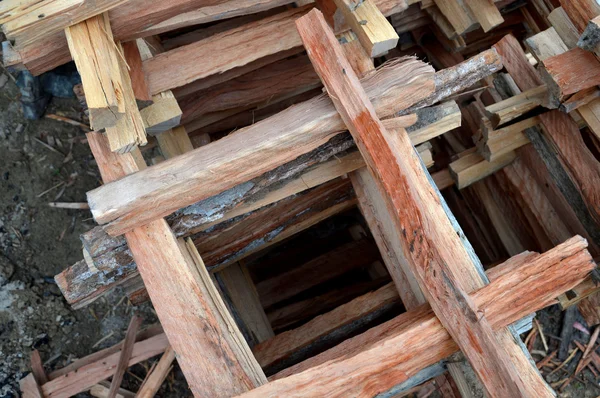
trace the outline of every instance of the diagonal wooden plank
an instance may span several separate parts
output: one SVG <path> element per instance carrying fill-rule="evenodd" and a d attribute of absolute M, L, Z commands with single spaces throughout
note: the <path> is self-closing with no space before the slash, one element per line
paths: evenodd
<path fill-rule="evenodd" d="M 421 164 L 406 134 L 388 134 L 343 53 L 333 33 L 318 10 L 314 10 L 295 22 L 308 54 L 341 116 L 354 138 L 369 168 L 387 196 L 387 204 L 395 218 L 396 226 L 401 232 L 403 249 L 409 260 L 409 264 L 434 311 L 471 363 L 490 396 L 497 397 L 514 397 L 525 396 L 525 386 L 506 350 L 500 347 L 489 323 L 473 301 L 465 292 L 468 287 L 457 281 L 461 271 L 451 264 L 469 264 L 473 261 L 451 224 L 444 211 L 437 193 L 429 182 Z"/>

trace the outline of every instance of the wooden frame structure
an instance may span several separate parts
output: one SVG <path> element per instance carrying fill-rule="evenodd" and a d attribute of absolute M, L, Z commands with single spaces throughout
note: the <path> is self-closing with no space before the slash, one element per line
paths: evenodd
<path fill-rule="evenodd" d="M 552 397 L 554 393 L 533 365 L 514 328 L 532 312 L 558 302 L 566 308 L 581 303 L 587 319 L 597 316 L 597 288 L 590 280 L 600 242 L 600 165 L 579 134 L 579 126 L 564 110 L 576 111 L 598 138 L 597 104 L 600 64 L 596 58 L 596 9 L 585 0 L 568 2 L 550 18 L 556 25 L 526 41 L 539 65 L 534 69 L 514 36 L 493 36 L 493 28 L 513 23 L 493 1 L 324 1 L 307 5 L 291 8 L 286 0 L 182 0 L 140 11 L 140 1 L 102 1 L 67 12 L 72 1 L 43 4 L 44 17 L 32 19 L 37 7 L 7 0 L 0 7 L 0 22 L 9 39 L 3 57 L 38 74 L 73 58 L 81 75 L 93 131 L 86 136 L 105 184 L 87 193 L 90 209 L 99 226 L 83 235 L 84 259 L 55 277 L 68 303 L 80 309 L 120 285 L 134 303 L 151 299 L 164 331 L 144 335 L 133 322 L 120 353 L 109 350 L 47 377 L 42 370 L 21 380 L 25 397 L 67 396 L 87 390 L 112 375 L 107 397 L 116 395 L 125 367 L 164 352 L 156 370 L 143 385 L 139 396 L 155 395 L 175 356 L 195 396 L 372 396 L 402 392 L 434 377 L 439 385 L 450 382 L 441 374 L 446 368 L 465 392 L 461 367 L 444 360 L 459 350 L 467 359 L 488 397 Z M 255 284 L 243 262 L 331 217 L 358 205 L 377 247 L 358 238 L 303 264 L 295 270 Z M 379 254 L 393 282 L 376 286 L 290 330 L 277 334 L 264 309 L 373 260 Z M 413 34 L 438 70 L 414 57 L 400 57 L 375 70 L 372 58 L 398 51 L 399 34 L 386 17 L 416 8 L 435 23 L 434 35 L 444 46 L 427 45 L 427 33 Z M 482 238 L 477 251 L 497 260 L 499 251 L 509 258 L 487 272 L 440 191 L 450 188 L 481 202 L 495 236 Z M 443 137 L 454 159 L 430 175 L 434 137 Z M 162 42 L 155 34 L 231 17 L 239 17 Z M 149 167 L 139 149 L 150 141 L 145 133 L 154 135 L 162 157 Z M 252 112 L 251 123 L 213 142 L 200 141 L 246 117 Z M 466 34 L 478 27 L 492 36 L 473 41 L 472 57 L 463 57 Z M 371 321 L 401 302 L 407 312 L 368 329 Z M 507 93 L 481 85 L 500 75 Z M 528 223 L 520 224 L 501 215 L 520 210 Z M 471 231 L 488 231 L 467 215 L 464 225 Z M 327 269 L 324 264 L 345 255 L 354 259 Z M 575 32 L 582 48 L 570 48 L 565 38 Z M 567 73 L 576 64 L 586 70 L 579 80 Z M 90 380 L 68 378 L 81 370 L 93 372 Z M 316 275 L 321 272 L 305 285 L 296 282 L 302 274 Z M 515 191 L 515 198 L 499 198 L 502 189 Z M 471 131 L 475 144 L 461 137 L 460 130 Z M 526 250 L 534 244 L 543 255 Z"/>

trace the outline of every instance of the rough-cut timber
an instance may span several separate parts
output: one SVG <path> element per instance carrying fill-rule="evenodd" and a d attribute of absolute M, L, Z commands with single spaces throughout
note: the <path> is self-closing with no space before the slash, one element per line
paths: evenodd
<path fill-rule="evenodd" d="M 125 237 L 141 274 L 170 343 L 178 354 L 178 361 L 194 394 L 198 396 L 229 396 L 240 393 L 264 383 L 266 379 L 216 290 L 195 247 L 177 241 L 165 220 L 160 219 L 128 233 Z M 104 159 L 108 157 L 119 164 L 122 157 L 127 165 L 133 162 L 130 154 L 116 155 L 109 151 L 106 138 L 98 133 L 88 133 L 88 141 L 96 141 L 91 147 L 99 165 L 106 165 L 112 169 L 114 164 Z M 103 176 L 109 173 L 102 171 Z M 163 271 L 169 269 L 168 274 Z"/>
<path fill-rule="evenodd" d="M 560 4 L 569 18 L 575 26 L 580 34 L 584 31 L 589 21 L 591 20 L 600 14 L 600 5 L 594 0 L 559 0 Z"/>
<path fill-rule="evenodd" d="M 596 86 L 600 84 L 600 63 L 592 53 L 578 48 L 566 52 L 546 59 L 543 63 L 542 75 L 551 93 L 561 102 L 569 96 L 583 90 Z"/>
<path fill-rule="evenodd" d="M 119 55 L 112 36 L 110 25 L 107 14 L 102 14 L 69 27 L 65 31 L 69 48 L 81 77 L 85 93 L 92 128 L 98 130 L 115 125 L 125 111 L 124 90 L 119 63 Z"/>
<path fill-rule="evenodd" d="M 402 245 L 412 270 L 436 314 L 469 360 L 491 397 L 523 396 L 525 386 L 507 352 L 499 347 L 490 325 L 456 279 L 456 267 L 452 267 L 451 263 L 468 264 L 472 262 L 469 254 L 456 234 L 442 207 L 438 195 L 431 186 L 407 136 L 402 134 L 391 135 L 384 129 L 358 79 L 345 58 L 332 32 L 317 9 L 295 22 L 308 54 L 332 99 L 336 108 L 353 136 L 370 170 L 387 196 L 388 206 L 392 212 L 398 229 L 403 231 Z"/>
<path fill-rule="evenodd" d="M 350 0 L 334 0 L 338 8 L 344 16 L 346 22 L 357 36 L 366 52 L 371 57 L 377 57 L 396 47 L 399 37 L 395 30 L 378 8 L 373 0 L 365 0 L 357 2 Z"/>
<path fill-rule="evenodd" d="M 244 395 L 246 397 L 270 397 L 304 395 L 340 397 L 351 396 L 375 396 L 406 380 L 422 369 L 454 353 L 458 348 L 446 330 L 428 307 L 424 306 L 399 316 L 343 343 L 319 355 L 309 359 L 274 376 L 271 382 Z M 524 265 L 519 261 L 516 268 L 509 261 L 502 266 L 498 266 L 493 270 L 499 273 L 489 285 L 472 294 L 475 304 L 485 312 L 494 328 L 505 326 L 531 312 L 556 303 L 555 297 L 581 282 L 595 266 L 586 248 L 585 240 L 575 237 L 550 251 L 532 258 Z"/>
<path fill-rule="evenodd" d="M 118 235 L 134 227 L 164 216 L 185 206 L 215 195 L 258 176 L 317 148 L 345 128 L 329 97 L 322 95 L 291 107 L 269 118 L 242 129 L 211 144 L 159 164 L 89 192 L 88 197 L 95 219 L 101 224 L 118 219 L 118 221 L 106 227 L 109 233 Z M 388 116 L 417 102 L 430 94 L 433 90 L 432 69 L 422 62 L 410 58 L 399 60 L 387 65 L 364 79 L 364 83 L 382 117 Z"/>

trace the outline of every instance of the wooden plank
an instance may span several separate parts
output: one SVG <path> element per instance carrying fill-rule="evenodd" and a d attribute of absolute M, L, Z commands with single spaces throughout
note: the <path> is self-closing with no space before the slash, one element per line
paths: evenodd
<path fill-rule="evenodd" d="M 352 0 L 334 0 L 338 8 L 344 16 L 346 22 L 352 29 L 357 36 L 360 42 L 370 57 L 377 57 L 396 47 L 399 38 L 397 33 L 379 9 L 373 0 L 367 0 L 356 2 Z"/>
<path fill-rule="evenodd" d="M 23 46 L 30 44 L 35 41 L 62 31 L 72 25 L 76 25 L 84 21 L 104 13 L 110 9 L 127 2 L 124 0 L 108 0 L 92 1 L 70 0 L 51 0 L 47 1 L 22 2 L 20 1 L 6 2 L 0 10 L 0 23 L 7 38 Z"/>
<path fill-rule="evenodd" d="M 318 10 L 313 10 L 305 17 L 299 19 L 296 24 L 309 56 L 328 91 L 332 94 L 333 102 L 353 136 L 367 164 L 388 196 L 388 205 L 398 219 L 397 227 L 413 235 L 409 240 L 402 240 L 403 247 L 413 271 L 432 307 L 468 358 L 491 396 L 520 396 L 525 387 L 510 360 L 507 352 L 498 348 L 491 327 L 484 318 L 468 318 L 463 311 L 467 308 L 475 314 L 478 310 L 453 278 L 448 265 L 459 257 L 462 264 L 472 261 L 459 238 L 453 232 L 441 233 L 442 228 L 453 229 L 442 208 L 438 203 L 426 205 L 427 199 L 433 197 L 424 193 L 432 189 L 407 137 L 401 135 L 389 136 L 377 116 L 358 80 L 345 58 L 334 36 Z M 443 250 L 436 249 L 429 241 L 434 236 L 456 236 L 454 242 L 448 240 Z M 431 222 L 423 224 L 416 219 L 434 217 Z M 426 262 L 418 253 L 422 250 L 428 253 Z M 432 266 L 437 268 L 433 275 L 425 271 L 426 266 L 430 271 Z M 399 183 L 405 185 L 405 191 L 394 188 Z M 437 223 L 437 227 L 430 231 L 429 226 Z M 441 213 L 439 217 L 431 216 L 436 211 Z M 438 272 L 443 281 L 433 276 Z M 419 200 L 410 194 L 413 189 Z M 440 293 L 451 290 L 453 295 Z M 448 255 L 454 260 L 442 260 Z M 449 297 L 456 297 L 456 301 L 450 301 Z M 376 151 L 377 159 L 372 157 Z"/>
<path fill-rule="evenodd" d="M 168 374 L 172 368 L 171 364 L 175 359 L 175 352 L 170 345 L 168 346 L 155 367 L 149 372 L 142 385 L 135 396 L 142 398 L 151 398 L 155 396 Z"/>
<path fill-rule="evenodd" d="M 539 86 L 539 87 L 532 89 L 486 107 L 485 110 L 486 115 L 489 119 L 493 128 L 497 128 L 497 127 L 520 117 L 530 111 L 546 103 L 547 90 L 545 86 Z"/>
<path fill-rule="evenodd" d="M 464 2 L 475 18 L 480 24 L 484 32 L 488 32 L 503 23 L 504 19 L 495 4 L 493 0 L 464 0 Z"/>
<path fill-rule="evenodd" d="M 353 269 L 366 266 L 377 260 L 377 248 L 370 242 L 366 240 L 353 242 L 337 247 L 329 252 L 317 257 L 306 263 L 289 271 L 260 282 L 256 286 L 264 308 L 268 308 L 281 301 L 288 299 L 305 290 L 339 276 Z"/>
<path fill-rule="evenodd" d="M 559 155 L 563 163 L 571 176 L 574 180 L 580 192 L 586 203 L 587 209 L 597 224 L 600 224 L 600 164 L 590 151 L 584 142 L 580 134 L 577 124 L 568 116 L 558 111 L 552 111 L 539 116 L 541 121 L 546 135 Z"/>
<path fill-rule="evenodd" d="M 555 55 L 568 51 L 568 48 L 559 35 L 554 27 L 548 29 L 531 37 L 526 39 L 525 42 L 527 46 L 538 61 L 541 62 Z"/>
<path fill-rule="evenodd" d="M 140 114 L 146 127 L 146 132 L 151 135 L 156 135 L 180 125 L 183 112 L 178 102 L 172 92 L 169 90 L 155 95 L 152 97 L 153 103 L 140 111 Z"/>
<path fill-rule="evenodd" d="M 475 23 L 466 11 L 460 2 L 451 0 L 434 0 L 441 13 L 445 16 L 456 32 L 457 34 L 461 35 L 472 28 Z"/>
<path fill-rule="evenodd" d="M 179 87 L 202 78 L 244 65 L 254 60 L 296 47 L 301 45 L 299 38 L 293 31 L 294 27 L 293 21 L 303 15 L 313 7 L 305 6 L 280 13 L 216 35 L 206 39 L 160 54 L 144 62 L 144 67 L 150 89 L 153 94 Z M 233 46 L 239 45 L 240 41 L 252 45 L 253 49 L 242 52 L 231 50 Z M 178 65 L 178 73 L 174 74 L 171 69 L 171 65 Z M 206 54 L 212 54 L 207 60 Z M 230 50 L 223 51 L 224 47 Z"/>
<path fill-rule="evenodd" d="M 218 282 L 221 289 L 231 302 L 235 310 L 250 334 L 250 338 L 249 342 L 251 346 L 255 345 L 271 338 L 274 336 L 273 330 L 262 306 L 259 297 L 256 287 L 250 275 L 246 266 L 238 262 L 213 275 Z"/>
<path fill-rule="evenodd" d="M 102 14 L 69 27 L 65 31 L 69 48 L 81 77 L 89 112 L 91 128 L 98 130 L 115 125 L 125 110 L 124 88 L 119 64 L 119 55 L 112 37 L 110 23 L 106 14 Z"/>
<path fill-rule="evenodd" d="M 575 48 L 566 52 L 546 59 L 543 63 L 542 75 L 548 87 L 551 94 L 561 102 L 569 96 L 583 90 L 596 86 L 600 84 L 600 63 L 593 54 L 579 48 Z"/>
<path fill-rule="evenodd" d="M 386 391 L 412 376 L 420 370 L 454 352 L 458 349 L 446 330 L 433 314 L 421 308 L 408 312 L 347 341 L 319 355 L 275 375 L 270 383 L 243 395 L 247 397 L 269 397 L 309 394 L 335 396 L 375 396 Z M 580 282 L 593 268 L 589 254 L 581 250 L 586 246 L 580 238 L 573 238 L 564 244 L 532 260 L 516 269 L 508 266 L 499 268 L 502 273 L 499 277 L 473 295 L 476 304 L 486 311 L 494 327 L 503 326 L 525 314 L 555 302 L 554 297 Z M 541 288 L 538 292 L 545 291 L 539 295 L 533 293 L 533 283 Z M 569 282 L 562 282 L 566 275 Z M 418 355 L 420 351 L 428 355 Z M 562 267 L 568 264 L 568 270 Z"/>
<path fill-rule="evenodd" d="M 548 19 L 552 25 L 556 30 L 558 34 L 569 49 L 572 49 L 576 47 L 579 36 L 579 32 L 573 23 L 569 18 L 563 7 L 557 7 L 549 14 Z"/>
<path fill-rule="evenodd" d="M 71 396 L 88 390 L 95 384 L 110 377 L 114 373 L 120 357 L 120 352 L 115 352 L 105 357 L 70 371 L 60 376 L 53 378 L 47 383 L 42 386 L 44 396 Z M 135 343 L 131 357 L 127 366 L 132 366 L 142 361 L 146 360 L 162 353 L 168 345 L 168 341 L 166 335 L 161 333 L 157 335 Z"/>
<path fill-rule="evenodd" d="M 600 14 L 600 5 L 594 0 L 559 0 L 560 4 L 577 29 L 580 35 L 585 29 L 589 21 Z"/>
<path fill-rule="evenodd" d="M 124 339 L 122 343 L 119 359 L 113 375 L 108 393 L 108 398 L 114 398 L 117 394 L 124 376 L 126 370 L 127 370 L 129 361 L 132 355 L 135 343 L 137 332 L 139 327 L 143 321 L 142 317 L 138 315 L 134 315 L 130 322 Z"/>
<path fill-rule="evenodd" d="M 141 274 L 170 343 L 178 354 L 178 361 L 194 394 L 199 395 L 225 396 L 240 393 L 263 383 L 266 379 L 218 294 L 195 248 L 190 252 L 182 240 L 178 242 L 166 222 L 161 219 L 130 232 L 125 237 Z M 104 160 L 105 156 L 116 160 L 118 165 L 121 158 L 127 158 L 124 163 L 132 164 L 131 155 L 115 155 L 106 150 L 108 144 L 102 134 L 88 133 L 88 141 L 96 141 L 91 146 L 95 158 L 99 159 L 97 164 L 113 166 Z M 167 274 L 163 273 L 166 268 L 172 271 Z"/>
<path fill-rule="evenodd" d="M 472 148 L 459 155 L 461 157 L 449 164 L 449 170 L 459 189 L 462 189 L 494 173 L 511 163 L 516 157 L 515 152 L 509 152 L 498 157 L 493 161 L 488 161 L 476 151 L 476 148 Z"/>
<path fill-rule="evenodd" d="M 178 209 L 231 188 L 240 183 L 245 182 L 318 147 L 344 129 L 343 124 L 330 99 L 325 96 L 319 96 L 238 131 L 213 143 L 101 187 L 87 193 L 95 219 L 102 224 L 119 218 L 118 222 L 106 227 L 113 233 L 120 234 L 136 225 L 142 225 L 152 220 L 169 214 Z M 365 85 L 381 111 L 381 117 L 390 116 L 396 111 L 419 101 L 433 90 L 432 69 L 428 65 L 413 59 L 402 59 L 365 78 Z M 245 148 L 249 150 L 238 151 L 233 148 Z M 143 205 L 143 201 L 149 201 L 153 204 Z M 394 96 L 394 91 L 403 95 Z M 168 175 L 168 183 L 163 179 Z M 120 188 L 121 183 L 128 188 Z M 132 195 L 122 195 L 125 191 Z"/>
<path fill-rule="evenodd" d="M 485 131 L 483 139 L 478 144 L 479 153 L 483 155 L 488 162 L 493 162 L 530 142 L 524 132 L 527 128 L 536 126 L 540 123 L 540 119 L 536 116 L 492 131 Z"/>
<path fill-rule="evenodd" d="M 520 44 L 516 38 L 511 35 L 507 35 L 492 47 L 501 55 L 503 65 L 511 76 L 522 90 L 528 90 L 539 86 L 543 84 L 543 82 L 535 70 L 529 63 L 525 56 Z"/>
<path fill-rule="evenodd" d="M 194 149 L 191 141 L 184 127 L 180 126 L 170 130 L 166 131 L 157 135 L 157 141 L 161 152 L 165 159 L 169 159 L 190 151 Z"/>

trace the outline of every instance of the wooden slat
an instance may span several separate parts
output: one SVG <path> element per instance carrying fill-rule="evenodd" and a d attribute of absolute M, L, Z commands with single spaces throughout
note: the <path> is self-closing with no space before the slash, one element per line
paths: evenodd
<path fill-rule="evenodd" d="M 178 242 L 166 222 L 161 219 L 130 232 L 125 237 L 141 274 L 170 343 L 178 354 L 178 361 L 194 394 L 198 395 L 225 396 L 240 393 L 264 383 L 266 379 L 218 294 L 197 252 L 190 252 L 182 241 Z M 128 154 L 117 156 L 106 150 L 108 144 L 103 136 L 97 133 L 88 133 L 88 142 L 95 142 L 91 147 L 99 165 L 113 165 L 102 160 L 106 157 L 112 158 L 119 164 L 121 158 L 131 158 Z M 127 159 L 126 163 L 131 164 L 131 159 Z"/>
<path fill-rule="evenodd" d="M 401 315 L 382 325 L 378 326 L 323 353 L 275 375 L 274 381 L 242 396 L 247 397 L 270 397 L 309 394 L 334 397 L 351 396 L 375 396 L 386 391 L 417 373 L 421 369 L 455 352 L 458 348 L 440 322 L 423 307 Z M 476 304 L 485 311 L 494 327 L 504 326 L 530 312 L 555 302 L 555 297 L 584 279 L 594 266 L 581 238 L 573 238 L 564 244 L 516 268 L 506 266 L 498 269 L 502 273 L 497 279 L 473 295 Z M 424 351 L 428 355 L 418 355 Z"/>
<path fill-rule="evenodd" d="M 65 30 L 70 50 L 82 80 L 89 112 L 91 127 L 97 131 L 106 127 L 114 126 L 125 111 L 124 89 L 119 63 L 119 57 L 112 36 L 109 20 L 107 14 L 102 14 L 69 27 Z"/>
<path fill-rule="evenodd" d="M 340 10 L 344 16 L 346 22 L 352 29 L 357 36 L 364 48 L 371 57 L 377 57 L 396 47 L 399 37 L 394 29 L 377 7 L 376 3 L 372 0 L 364 0 L 359 2 L 355 2 L 351 0 L 334 0 Z"/>
<path fill-rule="evenodd" d="M 475 148 L 472 148 L 459 155 L 461 157 L 449 164 L 449 170 L 459 189 L 462 189 L 496 172 L 512 162 L 517 157 L 513 151 L 500 156 L 495 161 L 488 161 L 477 152 Z"/>
<path fill-rule="evenodd" d="M 318 10 L 313 10 L 296 23 L 308 54 L 343 120 L 353 135 L 366 162 L 387 195 L 388 205 L 397 219 L 397 227 L 412 236 L 403 242 L 403 247 L 413 271 L 437 315 L 470 361 L 491 396 L 520 396 L 525 387 L 509 357 L 507 352 L 499 348 L 485 317 L 474 315 L 470 319 L 465 310 L 477 314 L 479 310 L 453 278 L 456 271 L 447 268 L 451 262 L 468 263 L 472 261 L 452 227 L 439 203 L 426 204 L 431 195 L 425 192 L 431 189 L 422 168 L 407 137 L 399 134 L 390 137 L 377 117 L 367 96 L 343 54 L 334 36 Z M 457 238 L 445 240 L 445 248 L 439 248 L 441 236 L 452 236 Z M 418 220 L 424 218 L 434 217 L 426 224 Z M 399 183 L 405 185 L 404 189 L 393 188 Z M 427 260 L 420 255 L 421 251 L 428 253 Z M 444 228 L 453 232 L 441 233 Z M 433 266 L 436 270 L 430 273 Z M 435 228 L 428 230 L 435 224 Z"/>
<path fill-rule="evenodd" d="M 486 107 L 485 110 L 486 114 L 490 120 L 493 128 L 497 128 L 497 127 L 520 117 L 524 114 L 546 103 L 547 90 L 545 86 L 539 86 L 539 87 L 526 91 L 518 95 L 509 98 Z"/>

